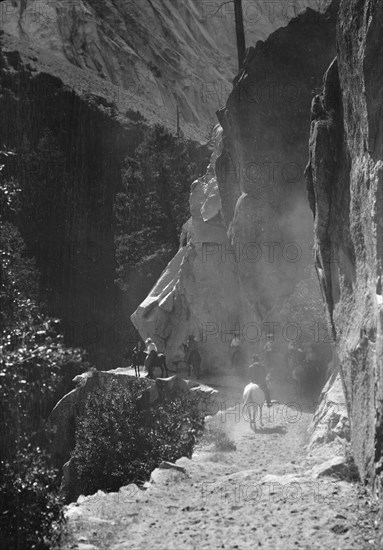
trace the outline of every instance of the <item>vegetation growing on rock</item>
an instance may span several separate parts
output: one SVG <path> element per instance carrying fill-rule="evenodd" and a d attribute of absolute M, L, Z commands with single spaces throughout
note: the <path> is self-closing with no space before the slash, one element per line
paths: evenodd
<path fill-rule="evenodd" d="M 76 435 L 76 446 L 71 459 L 75 461 L 78 492 L 85 494 L 92 494 L 98 490 L 117 491 L 121 486 L 131 483 L 141 483 L 149 478 L 151 472 L 163 460 L 173 462 L 183 456 L 191 456 L 196 437 L 203 429 L 203 420 L 196 401 L 192 396 L 183 396 L 165 400 L 144 412 L 140 412 L 139 399 L 145 386 L 139 380 L 135 380 L 127 387 L 122 387 L 115 381 L 109 382 L 105 388 L 97 390 L 88 396 L 85 413 L 79 423 Z"/>

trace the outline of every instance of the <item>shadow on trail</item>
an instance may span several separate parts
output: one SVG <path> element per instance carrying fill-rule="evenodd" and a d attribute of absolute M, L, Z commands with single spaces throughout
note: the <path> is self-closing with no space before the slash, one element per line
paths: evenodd
<path fill-rule="evenodd" d="M 263 434 L 263 435 L 276 434 L 285 435 L 287 432 L 287 428 L 284 426 L 274 426 L 276 427 L 264 428 L 266 427 L 260 428 L 251 428 L 254 433 Z"/>
<path fill-rule="evenodd" d="M 276 427 L 268 428 L 264 428 L 266 427 L 259 429 L 260 433 L 265 434 L 276 434 L 285 435 L 287 432 L 288 431 L 286 427 L 284 426 L 274 426 Z"/>

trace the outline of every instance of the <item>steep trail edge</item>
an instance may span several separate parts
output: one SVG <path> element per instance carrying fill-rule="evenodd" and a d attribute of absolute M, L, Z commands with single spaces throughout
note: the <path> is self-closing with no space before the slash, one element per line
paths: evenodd
<path fill-rule="evenodd" d="M 323 454 L 307 455 L 308 429 L 312 416 L 310 404 L 296 399 L 286 388 L 277 388 L 273 396 L 280 403 L 274 405 L 270 411 L 264 410 L 264 429 L 251 430 L 240 406 L 243 385 L 238 383 L 230 388 L 219 387 L 223 411 L 207 419 L 207 426 L 224 430 L 229 438 L 236 446 L 236 450 L 217 450 L 215 444 L 208 441 L 197 445 L 191 460 L 184 457 L 177 461 L 177 466 L 184 468 L 184 472 L 173 469 L 156 469 L 146 490 L 140 490 L 134 485 L 120 489 L 119 493 L 104 494 L 100 492 L 90 497 L 80 497 L 78 503 L 70 505 L 67 513 L 69 534 L 63 549 L 94 550 L 104 549 L 117 550 L 160 550 L 219 549 L 224 548 L 281 550 L 300 549 L 374 549 L 374 520 L 368 513 L 368 495 L 357 484 L 329 477 L 314 479 L 311 472 L 313 467 L 330 457 Z"/>

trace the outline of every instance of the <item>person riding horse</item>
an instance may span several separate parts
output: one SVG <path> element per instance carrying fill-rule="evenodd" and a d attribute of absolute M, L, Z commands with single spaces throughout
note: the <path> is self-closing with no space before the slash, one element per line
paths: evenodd
<path fill-rule="evenodd" d="M 153 365 L 155 358 L 157 354 L 157 349 L 156 344 L 150 339 L 152 338 L 147 338 L 145 342 L 147 356 L 145 360 L 145 368 L 147 369 L 149 378 L 153 378 Z"/>
<path fill-rule="evenodd" d="M 155 344 L 151 339 L 152 338 L 147 338 L 145 342 L 146 346 L 146 350 L 144 352 L 147 356 L 145 360 L 145 366 L 148 372 L 148 378 L 154 378 L 154 368 L 161 368 L 161 377 L 168 376 L 168 370 L 166 360 L 164 353 L 158 353 L 157 348 Z"/>
<path fill-rule="evenodd" d="M 252 359 L 253 361 L 249 367 L 249 371 L 250 379 L 254 382 L 261 388 L 265 395 L 267 406 L 270 407 L 271 405 L 271 399 L 269 387 L 268 382 L 268 375 L 265 368 L 264 364 L 259 361 L 259 355 L 253 355 Z"/>

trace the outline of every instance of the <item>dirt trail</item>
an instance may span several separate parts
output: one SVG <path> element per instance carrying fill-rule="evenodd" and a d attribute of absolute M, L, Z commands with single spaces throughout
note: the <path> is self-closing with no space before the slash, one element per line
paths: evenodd
<path fill-rule="evenodd" d="M 115 550 L 200 549 L 250 549 L 261 548 L 270 550 L 311 549 L 335 549 L 356 550 L 376 548 L 373 539 L 375 533 L 372 519 L 366 514 L 367 500 L 357 485 L 331 478 L 312 479 L 309 474 L 311 467 L 329 457 L 306 457 L 306 446 L 308 439 L 307 430 L 312 414 L 305 403 L 298 403 L 282 388 L 272 396 L 277 399 L 284 394 L 286 398 L 264 413 L 265 429 L 253 432 L 242 414 L 239 405 L 243 385 L 231 382 L 231 391 L 221 386 L 221 399 L 226 403 L 223 412 L 207 421 L 222 428 L 236 445 L 236 450 L 218 451 L 212 443 L 197 446 L 192 460 L 182 458 L 176 463 L 185 468 L 187 474 L 173 470 L 155 470 L 151 486 L 145 491 L 138 490 L 133 486 L 117 494 L 99 495 L 87 499 L 79 506 L 72 505 L 69 514 L 73 541 L 64 547 L 82 550 L 107 549 Z"/>

